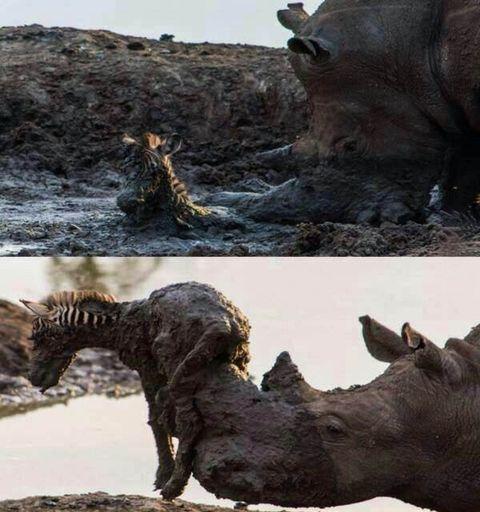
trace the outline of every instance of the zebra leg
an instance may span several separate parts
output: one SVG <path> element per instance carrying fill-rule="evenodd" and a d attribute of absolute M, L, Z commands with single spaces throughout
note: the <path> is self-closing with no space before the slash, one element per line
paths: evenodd
<path fill-rule="evenodd" d="M 174 452 L 170 433 L 162 421 L 163 410 L 159 405 L 156 399 L 156 395 L 155 390 L 145 390 L 145 394 L 149 408 L 149 418 L 148 423 L 152 430 L 156 446 L 159 464 L 156 475 L 156 479 L 154 485 L 154 490 L 160 490 L 171 477 L 175 466 L 174 459 Z"/>
<path fill-rule="evenodd" d="M 194 451 L 194 447 L 202 428 L 202 424 L 197 412 L 190 397 L 186 397 L 176 401 L 176 415 L 177 433 L 179 441 L 178 447 L 175 459 L 175 466 L 172 475 L 162 490 L 162 495 L 164 499 L 171 500 L 179 496 L 183 493 L 193 469 Z"/>
<path fill-rule="evenodd" d="M 162 495 L 165 499 L 174 499 L 182 493 L 187 483 L 192 471 L 195 444 L 203 428 L 202 421 L 195 408 L 193 399 L 195 391 L 199 384 L 198 379 L 198 373 L 202 370 L 217 356 L 226 350 L 231 340 L 231 330 L 229 322 L 223 319 L 213 321 L 206 329 L 193 349 L 177 369 L 169 385 L 170 396 L 174 401 L 176 413 L 175 418 L 175 435 L 179 441 L 178 449 L 175 459 L 175 466 L 171 478 L 163 488 Z"/>

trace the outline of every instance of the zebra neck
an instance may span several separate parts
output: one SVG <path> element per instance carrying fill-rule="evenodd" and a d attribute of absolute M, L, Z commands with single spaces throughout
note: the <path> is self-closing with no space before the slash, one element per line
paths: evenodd
<path fill-rule="evenodd" d="M 88 326 L 96 328 L 113 323 L 116 319 L 113 317 L 101 314 L 96 314 L 85 311 L 75 306 L 60 306 L 56 320 L 57 324 L 64 327 L 68 326 L 71 327 Z"/>
<path fill-rule="evenodd" d="M 115 324 L 118 318 L 116 317 L 88 312 L 81 309 L 74 305 L 60 306 L 54 321 L 60 327 L 69 329 L 75 339 L 78 332 L 78 348 L 106 348 L 111 349 L 115 348 L 114 340 L 116 331 Z"/>

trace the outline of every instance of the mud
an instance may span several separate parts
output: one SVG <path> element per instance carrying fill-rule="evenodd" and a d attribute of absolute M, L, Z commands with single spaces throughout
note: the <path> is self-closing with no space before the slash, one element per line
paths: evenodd
<path fill-rule="evenodd" d="M 478 229 L 477 225 L 468 225 L 445 227 L 438 224 L 418 224 L 411 222 L 403 226 L 391 224 L 385 224 L 380 227 L 345 225 L 326 223 L 321 225 L 305 224 L 300 225 L 295 240 L 290 249 L 290 254 L 296 256 L 336 256 L 340 257 L 351 256 L 365 257 L 376 256 L 480 256 L 480 237 L 477 233 Z"/>
<path fill-rule="evenodd" d="M 27 377 L 32 346 L 29 338 L 31 330 L 31 318 L 22 308 L 5 301 L 0 301 L 0 417 L 25 412 L 40 407 L 91 394 L 106 394 L 113 397 L 118 397 L 139 392 L 141 388 L 136 374 L 128 369 L 110 351 L 86 350 L 81 352 L 58 386 L 42 394 L 29 383 Z"/>
<path fill-rule="evenodd" d="M 187 44 L 122 36 L 107 32 L 30 26 L 0 29 L 1 98 L 0 105 L 0 255 L 266 255 L 321 254 L 415 255 L 478 254 L 478 243 L 470 234 L 458 229 L 456 242 L 443 243 L 429 237 L 430 228 L 418 225 L 397 228 L 398 236 L 385 236 L 383 228 L 334 225 L 334 231 L 351 233 L 312 249 L 303 245 L 304 231 L 296 226 L 263 223 L 236 217 L 233 224 L 226 223 L 170 234 L 151 224 L 140 227 L 129 224 L 115 203 L 123 178 L 122 167 L 125 154 L 120 140 L 125 132 L 136 135 L 148 130 L 162 134 L 177 132 L 184 138 L 184 149 L 174 157 L 175 172 L 186 184 L 193 200 L 206 205 L 210 194 L 221 191 L 264 191 L 269 185 L 277 185 L 298 175 L 298 169 L 285 158 L 259 158 L 254 156 L 292 143 L 308 126 L 308 108 L 305 95 L 288 62 L 286 50 L 239 45 Z M 362 250 L 344 241 L 345 236 L 362 239 Z M 411 239 L 412 229 L 422 235 Z M 314 228 L 324 232 L 331 225 Z"/>
<path fill-rule="evenodd" d="M 194 504 L 179 500 L 172 502 L 137 496 L 113 496 L 101 492 L 84 495 L 72 495 L 60 497 L 37 497 L 14 501 L 6 501 L 0 502 L 0 512 L 43 512 L 55 510 L 61 512 L 81 511 L 98 512 L 136 512 L 140 510 L 151 512 L 229 512 L 233 509 L 211 506 Z"/>

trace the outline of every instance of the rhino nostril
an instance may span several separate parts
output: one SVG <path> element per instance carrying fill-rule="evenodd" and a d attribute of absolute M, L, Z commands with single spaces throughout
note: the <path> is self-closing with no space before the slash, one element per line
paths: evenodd
<path fill-rule="evenodd" d="M 300 54 L 309 55 L 314 58 L 320 58 L 324 61 L 330 57 L 330 52 L 323 48 L 322 44 L 317 40 L 313 38 L 295 37 L 288 40 L 288 48 L 294 53 Z"/>
<path fill-rule="evenodd" d="M 305 38 L 293 37 L 288 42 L 288 48 L 293 52 L 299 54 L 304 54 L 311 55 L 315 57 L 317 54 L 317 50 L 314 44 L 309 40 Z"/>

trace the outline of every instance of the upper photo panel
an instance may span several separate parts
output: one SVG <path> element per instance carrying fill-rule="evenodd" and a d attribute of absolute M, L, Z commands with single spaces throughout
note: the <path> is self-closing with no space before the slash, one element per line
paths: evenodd
<path fill-rule="evenodd" d="M 480 2 L 476 0 L 316 0 L 287 4 L 287 0 L 25 0 L 1 0 L 0 11 L 0 255 L 39 255 L 420 256 L 480 255 Z"/>

